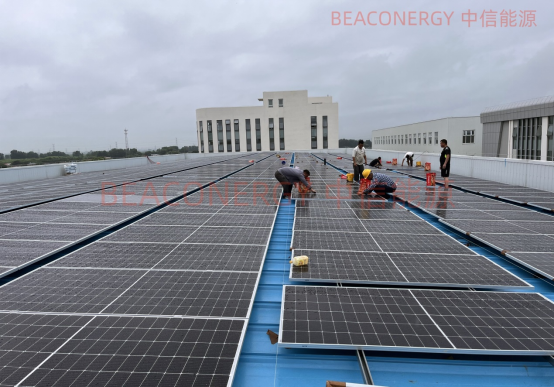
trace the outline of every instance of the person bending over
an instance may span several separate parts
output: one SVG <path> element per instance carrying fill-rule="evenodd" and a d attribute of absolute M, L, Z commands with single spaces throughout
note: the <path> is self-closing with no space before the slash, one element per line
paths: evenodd
<path fill-rule="evenodd" d="M 285 167 L 278 169 L 275 173 L 275 178 L 280 182 L 283 187 L 283 197 L 291 197 L 292 188 L 294 184 L 299 182 L 303 184 L 308 190 L 308 192 L 316 193 L 306 179 L 306 178 L 310 176 L 310 171 L 306 169 L 302 171 L 298 169 L 290 167 Z"/>
<path fill-rule="evenodd" d="M 378 173 L 373 174 L 372 170 L 366 169 L 363 173 L 363 177 L 371 181 L 369 187 L 364 190 L 363 194 L 367 195 L 374 191 L 378 195 L 383 196 L 386 194 L 395 192 L 397 186 L 395 182 L 386 174 Z"/>

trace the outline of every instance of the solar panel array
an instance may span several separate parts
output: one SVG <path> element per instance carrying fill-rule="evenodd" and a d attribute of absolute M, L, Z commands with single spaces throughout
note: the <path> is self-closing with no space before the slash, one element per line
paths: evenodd
<path fill-rule="evenodd" d="M 296 281 L 327 282 L 340 283 L 391 284 L 499 289 L 510 288 L 527 288 L 528 284 L 483 256 L 477 255 L 473 251 L 396 203 L 361 199 L 356 194 L 357 200 L 297 200 L 292 247 L 295 255 L 308 255 L 309 266 L 291 266 L 290 278 Z M 318 173 L 325 169 L 319 163 L 311 162 L 311 171 Z M 399 180 L 406 178 L 389 172 L 390 176 Z M 320 185 L 327 181 L 317 176 Z M 302 161 L 302 155 L 295 155 Z M 341 178 L 342 184 L 347 185 Z"/>
<path fill-rule="evenodd" d="M 492 247 L 537 273 L 551 279 L 554 277 L 554 216 L 482 196 L 453 189 L 446 191 L 438 187 L 426 187 L 425 182 L 414 179 L 409 180 L 413 180 L 405 189 L 397 194 L 398 197 L 419 208 L 439 218 L 444 223 L 479 240 Z M 452 176 L 453 181 L 465 189 L 470 188 L 463 181 L 473 181 L 484 182 L 483 180 Z M 410 172 L 413 176 L 418 176 L 425 172 Z M 498 186 L 498 183 L 486 182 L 491 186 Z"/>
<path fill-rule="evenodd" d="M 285 347 L 353 349 L 452 353 L 528 355 L 552 355 L 554 351 L 554 306 L 550 300 L 537 293 L 485 292 L 445 290 L 390 289 L 302 286 L 284 286 L 279 343 Z"/>
<path fill-rule="evenodd" d="M 3 195 L 0 199 L 0 213 L 8 210 L 36 204 L 51 200 L 56 200 L 74 195 L 100 190 L 104 187 L 109 187 L 151 178 L 165 174 L 197 167 L 211 163 L 216 163 L 239 157 L 244 158 L 245 156 L 230 155 L 216 156 L 205 158 L 188 159 L 160 164 L 150 164 L 143 158 L 144 165 L 117 169 L 108 171 L 87 172 L 53 178 L 43 179 L 19 183 L 0 184 L 0 191 Z M 60 171 L 63 165 L 59 165 Z"/>
<path fill-rule="evenodd" d="M 0 288 L 0 324 L 5 340 L 0 342 L 0 368 L 0 385 L 70 385 L 230 385 L 242 343 L 277 209 L 273 190 L 276 182 L 262 179 L 281 162 L 272 156 L 185 198 L 191 201 L 180 200 L 88 245 L 6 284 Z M 170 181 L 179 181 L 179 188 L 191 181 L 208 182 L 247 165 L 232 161 L 174 175 Z M 164 181 L 160 178 L 151 181 L 157 189 Z M 269 154 L 256 154 L 261 160 Z M 79 200 L 71 203 L 91 203 Z M 264 186 L 268 192 L 259 193 Z"/>
<path fill-rule="evenodd" d="M 85 194 L 23 209 L 0 214 L 0 266 L 7 270 L 0 270 L 0 277 L 40 260 L 79 242 L 98 234 L 176 197 L 227 174 L 248 165 L 248 160 L 244 158 L 232 160 L 224 164 L 212 164 L 211 158 L 201 159 L 206 166 L 122 186 Z M 184 168 L 182 164 L 173 166 L 173 168 Z M 163 170 L 169 170 L 165 165 Z M 107 176 L 112 176 L 106 171 Z M 116 174 L 122 173 L 116 170 Z"/>
<path fill-rule="evenodd" d="M 397 204 L 388 201 L 380 210 L 376 203 L 359 198 L 355 200 L 304 200 L 297 203 L 293 241 L 294 255 L 309 255 L 309 266 L 291 267 L 290 278 L 296 281 L 331 282 L 340 286 L 285 286 L 283 292 L 279 344 L 284 347 L 342 349 L 363 349 L 446 353 L 554 355 L 554 308 L 551 301 L 536 293 L 505 293 L 489 291 L 396 289 L 392 288 L 342 287 L 342 283 L 479 288 L 512 287 L 522 289 L 528 284 L 464 246 Z M 490 227 L 492 211 L 508 213 L 507 209 L 488 207 L 485 201 L 454 194 L 463 211 L 451 213 L 443 204 L 440 190 L 425 187 L 423 182 L 386 171 L 379 170 L 397 181 L 397 195 L 420 204 L 433 204 L 428 212 L 436 211 L 457 220 L 467 218 Z M 349 161 L 343 161 L 341 167 L 348 171 Z M 508 216 L 497 221 L 509 222 Z"/>

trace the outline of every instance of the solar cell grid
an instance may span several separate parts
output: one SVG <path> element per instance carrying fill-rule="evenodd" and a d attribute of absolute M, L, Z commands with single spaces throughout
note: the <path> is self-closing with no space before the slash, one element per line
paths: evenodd
<path fill-rule="evenodd" d="M 442 220 L 443 223 L 463 231 L 473 233 L 477 232 L 490 233 L 501 233 L 524 234 L 534 233 L 532 231 L 519 226 L 513 223 L 503 220 L 494 220 L 490 221 L 484 220 Z"/>
<path fill-rule="evenodd" d="M 23 314 L 12 314 L 0 313 L 0 329 L 4 340 L 0 340 L 0 370 L 0 386 L 14 386 L 18 383 L 39 364 L 43 361 L 54 351 L 81 328 L 91 317 L 45 315 Z"/>
<path fill-rule="evenodd" d="M 366 220 L 422 220 L 418 216 L 414 214 L 410 211 L 383 210 L 377 209 L 353 209 L 354 212 L 360 220 Z"/>
<path fill-rule="evenodd" d="M 257 215 L 246 216 L 238 214 L 237 215 L 223 214 L 217 214 L 206 222 L 205 226 L 214 226 L 237 227 L 245 226 L 250 227 L 271 227 L 273 224 L 275 218 L 274 214 L 264 215 Z"/>
<path fill-rule="evenodd" d="M 50 264 L 49 267 L 82 267 L 111 268 L 129 268 L 150 269 L 177 247 L 177 244 L 142 243 L 138 244 L 126 243 L 110 243 L 100 241 L 84 247 Z"/>
<path fill-rule="evenodd" d="M 315 231 L 341 231 L 362 232 L 366 231 L 365 227 L 356 219 L 337 219 L 315 218 L 296 218 L 294 225 L 294 230 Z"/>
<path fill-rule="evenodd" d="M 402 252 L 425 253 L 433 253 L 440 252 L 446 254 L 474 254 L 472 251 L 452 238 L 446 235 L 405 235 L 400 238 L 395 234 L 389 234 L 371 233 L 372 236 L 383 251 L 388 252 Z"/>
<path fill-rule="evenodd" d="M 449 352 L 492 354 L 521 354 L 525 355 L 550 354 L 554 351 L 554 309 L 551 301 L 536 293 L 445 291 L 425 290 L 284 286 L 279 344 L 286 346 L 344 348 L 362 347 L 368 349 Z"/>
<path fill-rule="evenodd" d="M 506 254 L 522 263 L 526 266 L 533 268 L 533 270 L 538 271 L 543 275 L 551 279 L 554 279 L 554 253 L 550 252 L 539 253 L 539 252 L 526 253 L 518 252 L 510 252 Z"/>
<path fill-rule="evenodd" d="M 153 225 L 190 226 L 199 226 L 203 224 L 209 220 L 214 214 L 199 214 L 177 213 L 155 213 L 146 217 L 135 223 L 137 225 Z"/>
<path fill-rule="evenodd" d="M 294 231 L 292 245 L 296 249 L 323 250 L 346 251 L 382 251 L 379 247 L 367 232 L 359 233 L 351 232 L 347 231 L 331 232 Z"/>
<path fill-rule="evenodd" d="M 516 237 L 508 234 L 498 234 L 474 233 L 473 236 L 488 244 L 496 247 L 501 250 L 506 250 L 512 252 L 550 252 L 554 251 L 554 238 L 551 238 L 545 235 L 535 234 L 527 234 Z"/>
<path fill-rule="evenodd" d="M 299 343 L 348 347 L 353 346 L 370 346 L 432 348 L 453 348 L 448 341 L 410 293 L 392 289 L 346 288 L 285 286 L 284 290 L 281 331 L 279 338 L 280 343 L 294 344 Z"/>
<path fill-rule="evenodd" d="M 380 220 L 362 220 L 362 222 L 365 227 L 370 233 L 399 234 L 408 234 L 412 235 L 423 234 L 442 234 L 442 232 L 428 223 L 422 220 L 392 220 L 384 222 Z"/>
<path fill-rule="evenodd" d="M 231 317 L 247 317 L 257 279 L 259 273 L 214 272 L 160 271 L 150 271 L 142 278 L 108 306 L 104 311 L 105 313 L 122 314 L 167 315 L 198 316 Z"/>
<path fill-rule="evenodd" d="M 212 243 L 217 240 L 218 243 L 225 244 L 241 244 L 264 245 L 267 243 L 269 236 L 271 232 L 271 228 L 252 228 L 242 227 L 238 229 L 230 227 L 204 227 L 199 228 L 196 232 L 186 239 L 186 243 Z"/>
<path fill-rule="evenodd" d="M 3 286 L 0 296 L 0 310 L 13 311 L 56 312 L 79 313 L 96 313 L 100 312 L 124 291 L 143 275 L 144 271 L 114 270 L 88 269 L 55 269 L 43 268 L 35 271 Z"/>
<path fill-rule="evenodd" d="M 142 242 L 165 243 L 179 243 L 183 241 L 193 233 L 199 227 L 195 226 L 150 226 L 130 225 L 110 235 L 103 239 L 104 241 L 123 242 Z"/>
<path fill-rule="evenodd" d="M 20 240 L 43 240 L 73 242 L 94 233 L 95 233 L 107 227 L 104 225 L 94 225 L 72 224 L 62 224 L 44 223 L 8 234 L 3 235 L 1 239 Z"/>
<path fill-rule="evenodd" d="M 554 222 L 554 217 L 549 215 L 539 213 L 535 211 L 524 210 L 522 211 L 484 211 L 496 217 L 503 219 L 517 221 L 522 221 L 526 220 L 535 221 L 541 221 Z"/>
<path fill-rule="evenodd" d="M 155 266 L 154 269 L 181 270 L 217 270 L 240 271 L 259 271 L 265 255 L 265 246 L 259 245 L 251 245 L 193 244 L 185 243 L 180 245 L 166 257 Z"/>
<path fill-rule="evenodd" d="M 82 212 L 75 213 L 62 217 L 51 220 L 49 223 L 82 224 L 91 224 L 112 225 L 118 223 L 131 217 L 136 214 L 130 213 L 124 213 L 102 212 L 99 211 L 95 212 L 86 212 L 82 211 Z"/>
<path fill-rule="evenodd" d="M 13 386 L 25 378 L 23 385 L 81 385 L 85 386 L 100 385 L 154 385 L 158 386 L 195 385 L 227 385 L 233 371 L 234 360 L 244 333 L 245 322 L 240 320 L 158 318 L 116 317 L 80 317 L 61 335 L 42 339 L 42 343 L 49 348 L 61 342 L 66 344 L 43 363 L 49 354 L 35 349 L 21 353 L 11 350 L 10 355 L 16 356 L 20 363 L 26 362 L 26 367 L 17 368 L 1 381 Z M 8 366 L 16 367 L 10 356 Z M 64 319 L 77 318 L 64 315 Z M 75 333 L 74 337 L 65 337 Z"/>
<path fill-rule="evenodd" d="M 388 253 L 391 259 L 410 283 L 447 284 L 451 286 L 455 284 L 465 287 L 496 288 L 528 287 L 531 286 L 481 255 L 455 255 L 433 254 L 393 253 Z"/>

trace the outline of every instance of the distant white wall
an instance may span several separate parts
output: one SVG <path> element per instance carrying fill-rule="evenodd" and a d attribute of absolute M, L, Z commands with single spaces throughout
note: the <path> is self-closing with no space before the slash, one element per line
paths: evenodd
<path fill-rule="evenodd" d="M 508 184 L 518 185 L 548 191 L 554 192 L 554 162 L 529 160 L 511 159 L 488 157 L 467 156 L 453 154 L 451 164 L 451 173 Z M 405 153 L 404 151 L 397 151 L 370 149 L 368 152 L 368 161 L 378 157 L 382 157 L 383 165 L 387 166 L 386 161 L 390 161 L 394 158 L 398 158 L 398 165 L 400 165 Z M 421 161 L 423 166 L 426 162 L 431 162 L 431 170 L 439 172 L 439 160 L 440 154 L 434 153 L 427 153 L 415 152 L 414 161 Z M 341 153 L 346 152 L 343 149 Z"/>
<path fill-rule="evenodd" d="M 64 175 L 63 163 L 59 164 L 5 168 L 0 169 L 0 184 L 7 184 L 58 177 Z M 95 161 L 77 162 L 79 173 L 103 171 L 139 166 L 148 164 L 146 157 L 138 157 L 134 158 Z M 214 156 L 213 154 L 183 153 L 184 154 L 150 156 L 151 160 L 162 163 L 172 162 L 180 160 Z"/>

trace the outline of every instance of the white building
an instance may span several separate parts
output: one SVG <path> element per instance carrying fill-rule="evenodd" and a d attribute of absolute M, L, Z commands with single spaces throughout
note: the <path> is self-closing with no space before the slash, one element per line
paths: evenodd
<path fill-rule="evenodd" d="M 481 156 L 482 150 L 482 126 L 479 115 L 469 117 L 452 117 L 382 129 L 372 131 L 372 149 L 421 152 L 434 153 L 440 153 L 441 149 L 439 143 L 441 139 L 446 139 L 453 154 L 475 156 Z"/>
<path fill-rule="evenodd" d="M 320 97 L 308 97 L 307 89 L 302 91 L 264 92 L 262 98 L 257 99 L 263 102 L 263 106 L 210 108 L 196 109 L 196 120 L 199 149 L 200 153 L 219 153 L 236 152 L 298 150 L 338 148 L 338 103 L 332 101 L 332 96 Z"/>

